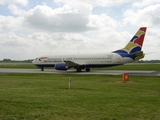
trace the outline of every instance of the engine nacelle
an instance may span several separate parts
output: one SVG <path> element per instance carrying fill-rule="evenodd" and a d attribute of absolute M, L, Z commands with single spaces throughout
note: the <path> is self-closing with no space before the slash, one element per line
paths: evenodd
<path fill-rule="evenodd" d="M 55 64 L 55 69 L 58 70 L 67 70 L 67 67 L 65 63 L 57 63 L 59 64 Z"/>

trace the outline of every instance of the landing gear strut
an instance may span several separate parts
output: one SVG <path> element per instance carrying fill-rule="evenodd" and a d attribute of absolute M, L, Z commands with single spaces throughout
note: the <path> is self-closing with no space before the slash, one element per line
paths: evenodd
<path fill-rule="evenodd" d="M 86 68 L 86 72 L 90 72 L 90 68 Z"/>
<path fill-rule="evenodd" d="M 81 72 L 81 68 L 77 68 L 77 72 Z"/>
<path fill-rule="evenodd" d="M 44 71 L 44 67 L 41 67 L 41 71 Z"/>

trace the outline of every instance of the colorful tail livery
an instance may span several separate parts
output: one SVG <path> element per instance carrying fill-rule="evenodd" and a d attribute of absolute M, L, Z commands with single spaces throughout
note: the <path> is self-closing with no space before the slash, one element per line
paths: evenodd
<path fill-rule="evenodd" d="M 145 53 L 144 55 L 143 51 L 141 51 L 145 35 L 146 31 L 147 28 L 145 27 L 141 27 L 137 32 L 126 46 L 122 49 L 114 51 L 113 53 L 117 53 L 123 57 L 129 57 L 135 60 L 138 60 L 144 57 Z"/>

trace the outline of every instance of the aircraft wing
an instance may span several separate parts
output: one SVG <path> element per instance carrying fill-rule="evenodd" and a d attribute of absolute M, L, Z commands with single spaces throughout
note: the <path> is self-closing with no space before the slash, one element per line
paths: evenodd
<path fill-rule="evenodd" d="M 63 61 L 65 62 L 67 66 L 72 67 L 80 66 L 82 65 L 71 61 Z"/>

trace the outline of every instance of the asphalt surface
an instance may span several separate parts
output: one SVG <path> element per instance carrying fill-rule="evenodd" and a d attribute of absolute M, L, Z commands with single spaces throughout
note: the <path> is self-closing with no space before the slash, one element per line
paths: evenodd
<path fill-rule="evenodd" d="M 76 72 L 75 70 L 61 71 L 59 71 L 51 69 L 45 69 L 44 71 L 40 71 L 40 69 L 22 69 L 6 68 L 0 68 L 0 74 L 11 73 L 36 73 L 51 74 L 99 74 L 114 75 L 121 75 L 125 73 L 128 73 L 129 75 L 142 76 L 160 76 L 160 71 L 149 71 L 133 70 L 92 70 L 89 72 L 84 71 L 80 72 Z"/>

